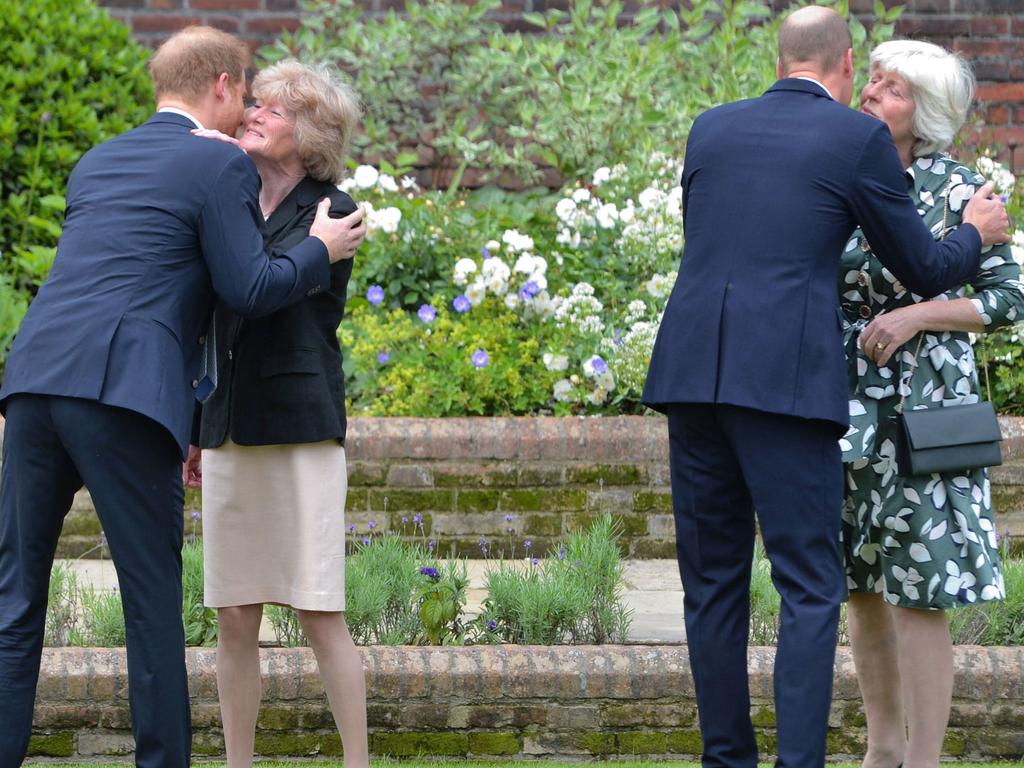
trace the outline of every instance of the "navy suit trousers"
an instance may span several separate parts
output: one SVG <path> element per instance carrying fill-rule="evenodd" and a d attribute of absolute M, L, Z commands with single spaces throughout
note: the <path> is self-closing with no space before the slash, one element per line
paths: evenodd
<path fill-rule="evenodd" d="M 782 598 L 781 623 L 774 673 L 778 766 L 782 768 L 819 768 L 823 766 L 840 603 L 846 595 L 839 540 L 842 493 L 842 471 L 835 424 L 726 405 L 688 404 L 668 408 L 672 491 L 679 567 L 684 591 L 684 616 L 704 747 L 703 768 L 756 768 L 758 749 L 751 720 L 747 665 L 749 625 L 749 593 L 756 518 L 772 569 L 772 579 Z"/>
<path fill-rule="evenodd" d="M 117 571 L 126 621 L 129 692 L 137 765 L 141 768 L 186 768 L 190 763 L 191 733 L 182 619 L 181 552 L 183 530 L 181 466 L 177 444 L 165 427 L 134 412 L 79 399 L 17 394 L 8 401 L 0 488 L 0 768 L 15 768 L 23 762 L 31 732 L 33 707 L 41 659 L 49 578 L 60 531 L 76 491 L 84 484 L 91 493 Z"/>

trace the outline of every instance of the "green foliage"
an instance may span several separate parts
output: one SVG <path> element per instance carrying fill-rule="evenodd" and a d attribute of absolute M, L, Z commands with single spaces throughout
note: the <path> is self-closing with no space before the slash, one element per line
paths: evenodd
<path fill-rule="evenodd" d="M 297 613 L 293 608 L 286 606 L 271 604 L 265 606 L 267 617 L 278 643 L 286 647 L 304 647 L 309 645 L 308 640 L 302 630 Z"/>
<path fill-rule="evenodd" d="M 49 585 L 44 637 L 44 644 L 48 646 L 64 646 L 71 645 L 76 636 L 79 589 L 75 572 L 65 564 L 58 564 L 52 569 Z"/>
<path fill-rule="evenodd" d="M 630 612 L 622 603 L 620 594 L 622 573 L 618 542 L 622 530 L 608 513 L 596 520 L 588 531 L 575 533 L 542 560 L 530 559 L 525 563 L 501 560 L 486 576 L 487 596 L 475 626 L 482 641 L 530 644 L 551 644 L 568 643 L 599 644 L 624 641 L 629 632 Z"/>
<path fill-rule="evenodd" d="M 398 536 L 374 536 L 354 545 L 354 553 L 346 560 L 346 619 L 353 638 L 359 644 L 374 642 L 387 645 L 413 644 L 420 632 L 420 623 L 416 608 L 416 597 L 425 577 L 418 572 L 424 556 L 419 546 L 405 543 Z"/>
<path fill-rule="evenodd" d="M 1017 556 L 1011 556 L 1007 538 L 1005 537 L 1001 548 L 1002 570 L 1007 596 L 1005 600 L 971 604 L 948 611 L 951 636 L 954 644 L 970 644 L 1000 646 L 1014 646 L 1024 644 L 1024 560 Z"/>
<path fill-rule="evenodd" d="M 0 108 L 0 302 L 0 364 L 29 298 L 48 273 L 63 220 L 64 189 L 71 170 L 85 150 L 145 120 L 152 108 L 152 89 L 145 68 L 148 52 L 131 38 L 127 26 L 112 19 L 91 0 L 0 0 Z"/>
<path fill-rule="evenodd" d="M 354 144 L 365 158 L 394 158 L 401 148 L 420 144 L 432 151 L 439 168 L 462 160 L 452 156 L 451 148 L 437 143 L 436 139 L 466 127 L 466 120 L 472 109 L 452 86 L 456 73 L 465 69 L 468 53 L 500 28 L 484 17 L 501 6 L 499 0 L 483 0 L 473 3 L 432 0 L 408 2 L 401 14 L 392 9 L 386 16 L 369 16 L 354 0 L 315 0 L 306 4 L 301 28 L 293 34 L 285 33 L 279 43 L 261 52 L 268 62 L 292 55 L 304 61 L 330 61 L 348 72 L 366 110 L 361 133 Z"/>
<path fill-rule="evenodd" d="M 443 565 L 425 566 L 420 569 L 420 575 L 426 580 L 417 595 L 418 614 L 426 642 L 431 645 L 458 644 L 464 640 L 464 630 L 461 623 L 461 614 L 466 604 L 466 590 L 469 584 L 465 561 L 449 561 Z"/>
<path fill-rule="evenodd" d="M 217 645 L 218 626 L 216 609 L 204 607 L 204 566 L 202 544 L 194 539 L 185 543 L 182 552 L 183 578 L 183 615 L 186 645 L 212 647 Z"/>
<path fill-rule="evenodd" d="M 126 633 L 123 609 L 120 592 L 113 590 L 97 590 L 90 586 L 79 591 L 79 598 L 82 608 L 82 632 L 76 644 L 92 647 L 117 647 L 125 645 Z"/>
<path fill-rule="evenodd" d="M 547 327 L 539 327 L 525 333 L 513 314 L 482 306 L 470 321 L 463 321 L 439 301 L 436 318 L 427 326 L 417 315 L 398 310 L 382 314 L 360 299 L 350 303 L 349 321 L 342 325 L 341 336 L 353 374 L 347 383 L 347 395 L 360 404 L 359 411 L 368 415 L 414 415 L 418 416 L 487 415 L 498 413 L 527 413 L 549 399 L 555 373 L 537 370 Z M 471 358 L 478 349 L 490 355 L 488 365 L 477 369 Z M 378 356 L 382 351 L 391 356 L 387 363 L 380 363 Z"/>
<path fill-rule="evenodd" d="M 523 21 L 537 29 L 529 33 L 507 32 L 485 18 L 501 4 L 494 0 L 470 4 L 444 0 L 405 3 L 405 13 L 370 18 L 351 1 L 317 0 L 309 4 L 302 28 L 262 54 L 272 61 L 285 55 L 336 62 L 349 73 L 368 110 L 357 156 L 372 162 L 411 147 L 435 167 L 435 186 L 441 171 L 451 171 L 451 189 L 471 167 L 493 180 L 509 173 L 530 184 L 541 179 L 546 165 L 568 179 L 585 177 L 601 166 L 633 162 L 657 150 L 680 156 L 692 119 L 713 104 L 759 95 L 774 80 L 778 18 L 765 0 L 695 0 L 680 11 L 642 3 L 630 24 L 618 23 L 625 6 L 620 0 L 573 0 L 566 9 L 523 14 Z M 887 10 L 877 2 L 877 21 L 869 32 L 854 18 L 850 22 L 858 53 L 889 37 L 900 9 Z M 847 0 L 839 0 L 834 7 L 847 14 Z"/>

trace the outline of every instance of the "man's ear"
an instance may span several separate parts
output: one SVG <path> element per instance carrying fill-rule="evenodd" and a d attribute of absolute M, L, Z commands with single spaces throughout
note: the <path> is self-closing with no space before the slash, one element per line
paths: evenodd
<path fill-rule="evenodd" d="M 777 79 L 782 79 L 782 70 L 781 57 L 777 57 L 776 62 L 776 73 Z"/>
<path fill-rule="evenodd" d="M 853 79 L 854 74 L 853 63 L 853 52 L 852 47 L 846 50 L 843 59 L 843 74 Z"/>
<path fill-rule="evenodd" d="M 224 100 L 230 93 L 230 83 L 231 79 L 228 73 L 222 71 L 215 82 L 215 94 L 218 100 Z"/>

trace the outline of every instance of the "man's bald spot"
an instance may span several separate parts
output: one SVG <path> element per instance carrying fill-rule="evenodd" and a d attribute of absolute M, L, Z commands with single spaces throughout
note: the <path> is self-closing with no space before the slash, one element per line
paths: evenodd
<path fill-rule="evenodd" d="M 779 57 L 783 77 L 798 69 L 809 68 L 822 74 L 830 73 L 840 66 L 846 51 L 852 47 L 852 37 L 846 20 L 833 9 L 819 6 L 808 6 L 792 12 L 782 23 L 779 33 Z"/>

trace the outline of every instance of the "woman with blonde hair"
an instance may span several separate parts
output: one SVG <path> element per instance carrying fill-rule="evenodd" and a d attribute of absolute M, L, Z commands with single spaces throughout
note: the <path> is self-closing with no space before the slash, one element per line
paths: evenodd
<path fill-rule="evenodd" d="M 850 636 L 867 719 L 868 745 L 863 768 L 936 768 L 951 707 L 953 680 L 952 647 L 945 610 L 1005 597 L 987 471 L 982 468 L 903 478 L 895 461 L 896 415 L 900 409 L 938 408 L 979 402 L 980 387 L 969 333 L 979 334 L 1014 323 L 1024 311 L 1024 289 L 1019 268 L 1006 244 L 983 250 L 980 267 L 970 284 L 936 297 L 917 296 L 901 285 L 874 255 L 862 231 L 856 231 L 846 246 L 839 279 L 851 388 L 851 429 L 844 438 L 845 498 L 842 529 L 849 596 L 848 613 Z M 930 43 L 903 40 L 884 43 L 871 52 L 871 77 L 860 97 L 861 110 L 887 123 L 906 172 L 908 190 L 937 240 L 959 227 L 966 202 L 985 180 L 944 153 L 967 118 L 974 91 L 974 77 L 963 59 Z"/>
<path fill-rule="evenodd" d="M 344 744 L 344 764 L 349 768 L 368 766 L 364 673 L 359 652 L 354 645 L 344 618 L 345 497 L 346 491 L 344 376 L 336 330 L 343 316 L 352 259 L 331 266 L 330 281 L 309 292 L 307 299 L 263 318 L 243 319 L 220 305 L 215 314 L 219 385 L 202 410 L 200 433 L 204 517 L 205 603 L 218 609 L 219 628 L 217 676 L 229 768 L 249 768 L 252 763 L 255 729 L 261 692 L 258 639 L 264 603 L 293 606 L 318 662 L 326 693 Z M 346 214 L 356 208 L 352 199 L 335 187 L 343 172 L 347 144 L 361 114 L 355 95 L 326 70 L 286 60 L 259 73 L 252 84 L 255 104 L 246 111 L 239 145 L 254 160 L 262 180 L 259 202 L 266 221 L 265 246 L 272 257 L 305 236 L 321 199 L 330 197 L 332 214 Z"/>

